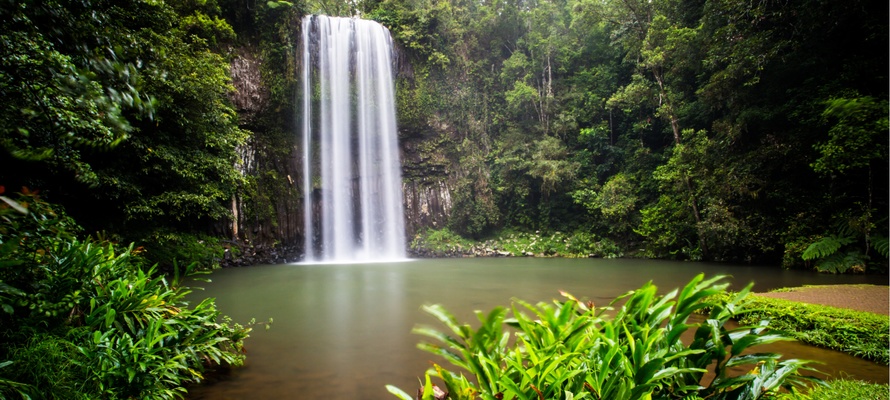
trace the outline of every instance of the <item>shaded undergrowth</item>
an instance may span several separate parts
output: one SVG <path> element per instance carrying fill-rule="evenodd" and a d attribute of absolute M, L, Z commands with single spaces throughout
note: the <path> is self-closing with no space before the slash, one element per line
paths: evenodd
<path fill-rule="evenodd" d="M 171 277 L 160 274 L 140 256 L 141 248 L 94 240 L 77 238 L 78 226 L 59 209 L 32 194 L 26 194 L 15 200 L 0 196 L 8 206 L 0 205 L 0 364 L 0 398 L 45 399 L 172 399 L 184 397 L 186 383 L 202 381 L 205 369 L 221 365 L 239 365 L 243 359 L 242 344 L 251 328 L 233 323 L 219 312 L 211 298 L 192 305 L 184 298 L 192 291 L 182 283 L 193 267 L 175 268 Z"/>

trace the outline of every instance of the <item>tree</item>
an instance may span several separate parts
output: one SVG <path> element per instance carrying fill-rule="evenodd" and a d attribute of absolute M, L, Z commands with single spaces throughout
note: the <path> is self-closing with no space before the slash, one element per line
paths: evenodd
<path fill-rule="evenodd" d="M 119 24 L 110 13 L 88 8 L 88 4 L 59 1 L 23 1 L 0 3 L 0 20 L 5 21 L 0 38 L 0 94 L 4 99 L 0 108 L 0 150 L 5 154 L 0 163 L 0 179 L 17 186 L 37 186 L 56 175 L 74 178 L 79 184 L 94 186 L 98 184 L 96 173 L 84 159 L 85 153 L 110 149 L 121 143 L 133 129 L 124 112 L 129 112 L 151 120 L 153 113 L 153 100 L 142 91 L 141 75 L 132 59 L 128 59 L 120 39 L 100 26 Z M 42 170 L 42 174 L 10 174 L 21 165 Z"/>
<path fill-rule="evenodd" d="M 106 230 L 137 239 L 159 232 L 210 232 L 214 222 L 228 218 L 231 199 L 243 179 L 237 169 L 235 149 L 248 135 L 237 126 L 237 117 L 228 102 L 229 84 L 228 63 L 220 51 L 235 35 L 230 26 L 221 17 L 216 1 L 188 2 L 101 1 L 66 1 L 2 3 L 3 21 L 12 21 L 0 39 L 6 44 L 0 67 L 0 90 L 9 101 L 0 106 L 0 148 L 11 157 L 1 157 L 0 181 L 11 187 L 25 186 L 43 189 L 45 194 L 61 204 L 90 231 Z"/>
<path fill-rule="evenodd" d="M 642 1 L 629 0 L 607 3 L 585 3 L 584 8 L 610 25 L 614 36 L 626 51 L 625 60 L 635 68 L 630 82 L 615 92 L 608 104 L 613 108 L 623 107 L 628 114 L 635 107 L 645 106 L 652 107 L 645 113 L 646 125 L 650 124 L 653 117 L 660 118 L 667 123 L 675 147 L 682 146 L 681 111 L 690 100 L 694 90 L 688 76 L 693 76 L 699 67 L 695 61 L 698 49 L 697 45 L 699 33 L 696 27 L 685 26 L 684 15 L 676 10 L 678 2 L 668 1 Z M 706 237 L 700 229 L 702 225 L 701 201 L 696 192 L 695 183 L 687 173 L 681 170 L 677 175 L 671 174 L 684 188 L 675 194 L 688 207 L 698 233 L 697 242 L 704 255 L 708 256 L 708 244 Z M 646 228 L 639 232 L 651 232 Z M 660 200 L 655 206 L 665 203 Z"/>
<path fill-rule="evenodd" d="M 887 259 L 887 231 L 879 229 L 879 224 L 886 224 L 886 212 L 875 209 L 875 204 L 885 198 L 884 193 L 874 193 L 883 190 L 874 183 L 875 170 L 886 172 L 888 153 L 888 140 L 887 133 L 890 128 L 887 115 L 888 101 L 867 97 L 835 98 L 825 102 L 825 109 L 822 114 L 829 126 L 827 138 L 813 145 L 820 157 L 811 165 L 818 174 L 829 177 L 833 189 L 828 194 L 844 191 L 855 202 L 834 213 L 835 225 L 831 232 L 809 245 L 802 255 L 803 260 L 818 260 L 817 268 L 833 272 L 844 272 L 851 268 L 861 272 L 866 270 L 873 254 L 877 255 L 876 263 L 881 270 Z M 876 173 L 880 176 L 886 173 Z"/>
<path fill-rule="evenodd" d="M 485 3 L 457 1 L 399 3 L 404 15 L 424 16 L 392 30 L 422 68 L 410 99 L 424 99 L 409 108 L 412 126 L 433 131 L 452 164 L 444 168 L 467 182 L 459 187 L 493 194 L 501 226 L 518 229 L 570 231 L 576 227 L 635 246 L 642 235 L 650 256 L 776 262 L 781 258 L 799 260 L 803 249 L 831 232 L 837 220 L 851 221 L 872 231 L 887 230 L 886 123 L 881 116 L 887 106 L 886 57 L 873 49 L 887 48 L 887 4 L 863 0 L 844 5 L 816 0 L 797 3 L 726 0 L 583 0 L 576 2 L 499 0 Z M 469 201 L 455 208 L 465 222 L 479 204 Z M 440 64 L 428 56 L 437 50 L 449 62 Z M 862 253 L 869 251 L 866 241 L 856 242 Z M 396 8 L 391 2 L 384 2 L 379 9 Z"/>

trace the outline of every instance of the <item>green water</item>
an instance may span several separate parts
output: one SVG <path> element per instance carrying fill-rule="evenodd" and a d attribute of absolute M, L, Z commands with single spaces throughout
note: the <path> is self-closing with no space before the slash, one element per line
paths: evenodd
<path fill-rule="evenodd" d="M 274 265 L 214 271 L 211 283 L 199 283 L 206 288 L 192 298 L 215 297 L 220 310 L 238 321 L 274 319 L 271 330 L 256 329 L 247 341 L 248 365 L 230 372 L 211 384 L 189 389 L 193 399 L 394 399 L 383 386 L 392 383 L 411 394 L 431 362 L 444 362 L 414 347 L 422 337 L 409 333 L 417 323 L 438 327 L 433 318 L 419 311 L 423 304 L 441 303 L 463 321 L 475 321 L 473 310 L 489 310 L 498 305 L 509 305 L 511 297 L 533 302 L 556 299 L 561 289 L 604 305 L 617 296 L 651 280 L 664 292 L 682 285 L 698 273 L 732 275 L 735 289 L 755 281 L 754 291 L 808 284 L 872 283 L 887 284 L 886 277 L 837 276 L 762 267 L 638 260 L 507 258 L 419 260 L 399 263 L 344 265 Z M 839 353 L 794 343 L 781 343 L 769 348 L 790 357 L 821 360 L 827 364 L 819 369 L 877 382 L 888 382 L 888 368 Z"/>

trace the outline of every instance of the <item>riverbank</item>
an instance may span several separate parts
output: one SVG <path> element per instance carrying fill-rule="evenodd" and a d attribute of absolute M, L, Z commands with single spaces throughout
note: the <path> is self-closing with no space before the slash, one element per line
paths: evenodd
<path fill-rule="evenodd" d="M 770 320 L 770 327 L 787 332 L 801 342 L 821 347 L 837 350 L 884 365 L 890 361 L 890 350 L 887 345 L 890 340 L 890 287 L 881 285 L 824 285 L 782 289 L 766 293 L 758 293 L 749 297 L 750 301 L 738 318 L 742 324 L 756 324 L 762 320 Z"/>
<path fill-rule="evenodd" d="M 850 310 L 878 315 L 890 315 L 890 287 L 879 285 L 823 285 L 819 286 L 807 286 L 782 289 L 766 293 L 756 293 L 755 297 L 785 301 L 790 301 L 818 306 L 824 306 L 842 310 Z M 830 382 L 831 387 L 817 387 L 809 395 L 812 400 L 823 400 L 840 398 L 855 399 L 881 400 L 888 399 L 888 385 L 871 383 L 858 380 L 836 380 Z"/>
<path fill-rule="evenodd" d="M 886 315 L 890 315 L 890 287 L 875 285 L 824 285 L 820 286 L 807 286 L 795 288 L 787 288 L 765 293 L 756 293 L 757 296 L 782 299 L 786 300 L 868 312 Z"/>

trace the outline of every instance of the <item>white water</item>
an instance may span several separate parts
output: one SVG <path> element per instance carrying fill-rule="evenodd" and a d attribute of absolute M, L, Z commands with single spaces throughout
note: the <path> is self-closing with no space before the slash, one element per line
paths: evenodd
<path fill-rule="evenodd" d="M 305 262 L 363 262 L 404 259 L 406 254 L 399 154 L 398 148 L 392 63 L 392 41 L 388 30 L 377 22 L 358 19 L 321 16 L 306 16 L 302 22 L 303 68 L 302 74 L 303 86 L 303 180 L 305 227 Z"/>

